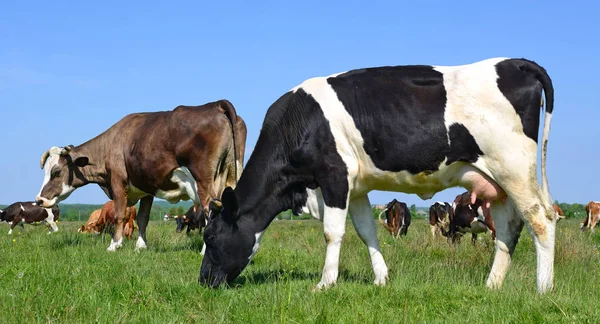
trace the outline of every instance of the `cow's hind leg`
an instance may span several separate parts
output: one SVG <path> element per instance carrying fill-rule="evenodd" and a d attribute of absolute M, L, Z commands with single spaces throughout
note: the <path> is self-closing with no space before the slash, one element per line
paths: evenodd
<path fill-rule="evenodd" d="M 373 217 L 372 210 L 368 197 L 366 196 L 351 200 L 349 207 L 349 212 L 354 226 L 359 236 L 366 245 L 369 253 L 375 278 L 374 283 L 376 285 L 385 285 L 388 275 L 388 269 L 381 253 L 379 243 L 377 237 L 377 231 L 375 222 Z"/>
<path fill-rule="evenodd" d="M 136 221 L 138 225 L 139 231 L 139 235 L 136 244 L 135 250 L 138 251 L 147 248 L 146 230 L 148 225 L 150 212 L 152 204 L 154 197 L 152 196 L 146 196 L 141 199 L 140 202 L 139 210 L 136 217 Z"/>
<path fill-rule="evenodd" d="M 516 212 L 513 204 L 511 200 L 507 200 L 505 204 L 498 202 L 493 203 L 491 207 L 496 229 L 496 242 L 495 255 L 491 271 L 487 280 L 487 286 L 494 289 L 501 286 L 510 266 L 512 255 L 518 242 L 519 237 L 524 224 Z"/>

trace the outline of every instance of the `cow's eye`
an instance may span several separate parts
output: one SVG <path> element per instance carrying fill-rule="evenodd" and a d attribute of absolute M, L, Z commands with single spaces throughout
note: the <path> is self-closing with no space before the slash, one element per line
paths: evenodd
<path fill-rule="evenodd" d="M 60 174 L 60 170 L 56 170 L 58 171 L 53 171 L 51 174 L 51 178 L 55 178 L 56 177 Z"/>

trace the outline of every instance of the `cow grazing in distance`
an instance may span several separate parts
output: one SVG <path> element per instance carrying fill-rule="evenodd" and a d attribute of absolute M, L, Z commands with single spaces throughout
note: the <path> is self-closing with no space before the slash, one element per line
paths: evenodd
<path fill-rule="evenodd" d="M 467 192 L 457 196 L 453 203 L 450 215 L 450 219 L 447 230 L 442 227 L 442 234 L 454 242 L 466 233 L 472 233 L 472 243 L 475 244 L 478 234 L 489 231 L 494 241 L 496 238 L 496 233 L 493 219 L 491 213 L 490 208 L 485 205 L 484 201 L 478 198 L 472 204 L 471 197 L 471 193 Z"/>
<path fill-rule="evenodd" d="M 411 221 L 411 214 L 409 209 L 406 204 L 407 203 L 397 201 L 396 199 L 393 199 L 378 216 L 380 222 L 384 227 L 394 238 L 398 238 L 399 235 L 407 235 L 407 230 L 410 225 Z M 383 221 L 381 217 L 385 212 L 386 216 L 386 221 Z"/>
<path fill-rule="evenodd" d="M 0 222 L 6 222 L 10 224 L 10 228 L 8 234 L 12 234 L 13 229 L 18 225 L 23 233 L 24 229 L 23 223 L 34 224 L 45 222 L 49 228 L 49 234 L 58 231 L 58 228 L 56 224 L 59 218 L 60 212 L 57 205 L 52 206 L 52 208 L 45 208 L 41 207 L 34 202 L 30 201 L 28 202 L 15 202 L 3 210 L 0 210 Z"/>
<path fill-rule="evenodd" d="M 429 210 L 429 222 L 432 236 L 442 235 L 441 228 L 447 228 L 449 223 L 450 217 L 450 213 L 452 213 L 452 207 L 449 203 L 445 202 L 441 202 L 437 201 L 431 206 Z"/>
<path fill-rule="evenodd" d="M 583 220 L 585 221 L 579 226 L 582 231 L 589 230 L 593 233 L 600 217 L 600 202 L 590 201 L 586 206 L 586 213 L 587 217 Z"/>
<path fill-rule="evenodd" d="M 116 229 L 108 251 L 114 251 L 122 245 L 123 223 L 126 207 L 140 202 L 137 220 L 139 231 L 136 249 L 146 248 L 146 231 L 152 202 L 155 196 L 173 203 L 183 200 L 193 200 L 195 211 L 204 218 L 208 213 L 208 203 L 212 197 L 218 197 L 225 186 L 235 186 L 242 166 L 245 147 L 246 129 L 244 121 L 238 116 L 232 104 L 225 99 L 200 106 L 179 106 L 171 111 L 129 114 L 101 134 L 79 146 L 53 147 L 43 154 L 40 162 L 45 174 L 41 190 L 36 199 L 43 207 L 49 207 L 68 197 L 75 189 L 90 183 L 97 183 L 115 204 Z"/>
<path fill-rule="evenodd" d="M 95 210 L 90 216 L 87 223 L 79 229 L 79 232 L 100 234 L 105 232 L 114 233 L 116 228 L 115 206 L 113 200 L 106 202 L 97 215 Z M 134 205 L 126 208 L 125 217 L 122 224 L 123 228 L 123 236 L 131 240 L 135 229 L 136 209 Z M 92 220 L 95 216 L 96 220 Z"/>
<path fill-rule="evenodd" d="M 562 219 L 566 218 L 562 210 L 558 204 L 554 203 L 553 206 L 553 208 L 556 214 L 557 218 L 557 222 L 561 220 Z"/>
<path fill-rule="evenodd" d="M 93 226 L 97 223 L 99 218 L 101 214 L 102 209 L 95 209 L 90 215 L 88 219 L 84 225 L 77 231 L 83 233 L 87 233 L 96 232 L 93 228 Z"/>
<path fill-rule="evenodd" d="M 200 232 L 206 225 L 205 218 L 197 217 L 193 210 L 193 206 L 182 216 L 177 216 L 176 219 L 177 224 L 176 228 L 176 232 L 179 233 L 183 231 L 187 227 L 186 235 L 188 234 L 193 230 L 199 229 Z"/>
<path fill-rule="evenodd" d="M 307 80 L 280 97 L 268 110 L 257 143 L 235 189 L 225 188 L 220 200 L 213 201 L 212 215 L 203 233 L 207 248 L 198 281 L 213 286 L 233 281 L 248 264 L 257 251 L 263 233 L 279 212 L 307 208 L 313 216 L 323 220 L 326 253 L 322 276 L 317 288 L 329 287 L 337 282 L 340 250 L 346 218 L 349 213 L 359 235 L 367 246 L 371 259 L 376 285 L 384 285 L 389 274 L 380 249 L 368 194 L 372 190 L 394 191 L 417 194 L 424 200 L 447 188 L 461 186 L 472 192 L 472 203 L 478 197 L 491 207 L 497 227 L 496 254 L 487 283 L 490 288 L 501 287 L 522 228 L 526 224 L 533 234 L 537 255 L 537 286 L 540 294 L 553 288 L 553 273 L 556 219 L 546 177 L 546 151 L 554 102 L 552 82 L 545 70 L 534 62 L 524 59 L 495 58 L 461 66 L 391 66 L 361 69 Z M 542 139 L 538 142 L 542 93 L 545 92 L 546 111 L 543 126 Z M 541 189 L 537 175 L 537 148 L 541 151 Z"/>

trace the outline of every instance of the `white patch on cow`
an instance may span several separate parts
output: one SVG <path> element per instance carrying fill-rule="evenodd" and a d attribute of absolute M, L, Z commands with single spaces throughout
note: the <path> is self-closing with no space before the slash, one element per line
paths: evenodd
<path fill-rule="evenodd" d="M 177 189 L 164 191 L 159 189 L 155 194 L 156 197 L 167 200 L 171 203 L 176 203 L 181 200 L 192 200 L 195 202 L 200 203 L 196 181 L 187 167 L 180 167 L 173 170 L 170 180 L 171 182 L 177 185 Z"/>
<path fill-rule="evenodd" d="M 253 245 L 252 252 L 248 259 L 249 261 L 250 262 L 253 258 L 257 252 L 259 248 L 261 239 L 264 232 L 265 231 L 263 231 L 255 233 L 255 244 Z"/>
<path fill-rule="evenodd" d="M 9 235 L 11 235 L 13 231 L 12 228 L 10 228 L 8 234 Z"/>
<path fill-rule="evenodd" d="M 146 249 L 147 247 L 145 242 L 141 236 L 138 236 L 138 238 L 136 242 L 136 245 L 135 250 L 138 251 L 142 249 Z"/>
<path fill-rule="evenodd" d="M 309 189 L 306 190 L 307 194 L 307 198 L 306 205 L 302 207 L 302 211 L 307 214 L 311 214 L 315 218 L 323 222 L 324 208 L 324 204 L 322 196 L 321 188 L 316 188 L 315 190 Z"/>
<path fill-rule="evenodd" d="M 445 202 L 437 201 L 436 202 L 436 203 L 442 206 L 445 206 Z"/>
<path fill-rule="evenodd" d="M 204 255 L 206 250 L 206 243 L 203 243 L 203 246 L 201 250 L 200 255 Z"/>
<path fill-rule="evenodd" d="M 26 211 L 25 210 L 22 204 L 20 204 L 20 208 L 22 211 Z"/>
<path fill-rule="evenodd" d="M 112 240 L 111 239 L 111 243 L 107 249 L 107 251 L 112 252 L 116 251 L 118 248 L 122 247 L 122 243 L 123 239 L 122 236 L 118 241 Z"/>

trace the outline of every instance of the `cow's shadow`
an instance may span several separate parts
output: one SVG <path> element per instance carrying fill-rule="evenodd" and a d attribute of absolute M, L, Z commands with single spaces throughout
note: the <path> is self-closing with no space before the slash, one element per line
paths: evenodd
<path fill-rule="evenodd" d="M 257 271 L 238 277 L 229 285 L 234 288 L 242 287 L 248 284 L 266 284 L 284 281 L 287 280 L 307 280 L 313 282 L 315 286 L 319 281 L 321 277 L 321 273 L 320 269 L 315 271 L 290 271 L 283 269 L 271 269 L 273 270 Z M 369 276 L 354 272 L 350 272 L 344 269 L 340 269 L 338 278 L 338 282 L 356 282 L 368 284 L 372 282 L 372 278 Z"/>

